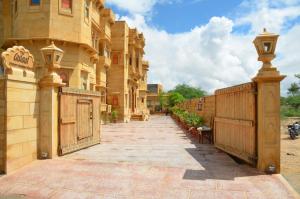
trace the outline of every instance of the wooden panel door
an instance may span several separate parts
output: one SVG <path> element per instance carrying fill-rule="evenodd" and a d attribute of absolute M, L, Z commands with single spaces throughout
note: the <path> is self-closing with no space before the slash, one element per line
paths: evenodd
<path fill-rule="evenodd" d="M 100 143 L 100 114 L 99 112 L 101 103 L 100 100 L 100 93 L 91 91 L 86 91 L 78 89 L 63 87 L 65 88 L 61 88 L 59 96 L 60 98 L 59 103 L 59 144 L 58 149 L 59 155 L 64 155 L 81 149 L 95 145 Z"/>
<path fill-rule="evenodd" d="M 91 100 L 79 99 L 78 98 L 77 105 L 77 123 L 78 127 L 77 130 L 77 136 L 78 140 L 80 140 L 93 136 L 93 104 Z"/>
<path fill-rule="evenodd" d="M 216 90 L 216 115 L 214 125 L 214 130 L 215 146 L 223 150 L 228 153 L 240 158 L 251 164 L 256 165 L 257 154 L 256 115 L 256 86 L 253 82 L 241 85 L 224 89 Z"/>

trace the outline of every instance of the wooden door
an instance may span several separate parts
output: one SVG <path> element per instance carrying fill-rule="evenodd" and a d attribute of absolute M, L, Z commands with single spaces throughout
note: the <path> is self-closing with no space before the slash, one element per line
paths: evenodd
<path fill-rule="evenodd" d="M 77 116 L 78 114 L 77 121 L 78 128 L 77 126 L 77 136 L 78 140 L 80 140 L 93 136 L 93 105 L 91 100 L 89 100 L 79 99 L 77 102 Z"/>
<path fill-rule="evenodd" d="M 100 109 L 101 101 L 99 92 L 87 91 L 76 89 L 66 88 L 62 88 L 59 94 L 59 136 L 58 134 L 59 139 L 58 154 L 63 155 L 69 153 L 100 143 Z"/>
<path fill-rule="evenodd" d="M 238 157 L 254 165 L 256 164 L 257 154 L 257 149 L 256 120 L 257 122 L 256 113 L 256 84 L 251 82 L 246 84 L 240 85 L 233 87 L 222 89 L 216 91 L 216 115 L 214 123 L 215 146 L 223 150 L 228 153 Z"/>

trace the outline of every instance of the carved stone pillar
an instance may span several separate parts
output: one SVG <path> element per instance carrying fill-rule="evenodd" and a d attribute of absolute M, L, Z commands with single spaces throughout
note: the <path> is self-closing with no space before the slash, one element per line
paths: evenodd
<path fill-rule="evenodd" d="M 64 86 L 60 77 L 55 70 L 60 67 L 60 62 L 63 55 L 63 51 L 58 48 L 52 43 L 51 45 L 45 48 L 41 49 L 46 65 L 44 66 L 48 68 L 48 73 L 41 79 L 39 83 L 40 89 L 40 95 L 41 99 L 40 106 L 40 122 L 39 147 L 39 158 L 52 158 L 57 156 L 58 144 L 58 95 L 59 87 Z"/>
<path fill-rule="evenodd" d="M 280 82 L 286 77 L 281 75 L 278 70 L 271 65 L 271 60 L 275 58 L 275 54 L 274 54 L 278 37 L 278 35 L 272 34 L 265 31 L 257 37 L 254 42 L 259 56 L 258 60 L 263 62 L 263 66 L 259 71 L 257 75 L 253 80 L 257 83 L 258 90 L 257 103 L 257 127 L 258 157 L 257 168 L 262 171 L 265 171 L 271 173 L 280 173 L 280 134 L 281 136 L 280 127 Z"/>

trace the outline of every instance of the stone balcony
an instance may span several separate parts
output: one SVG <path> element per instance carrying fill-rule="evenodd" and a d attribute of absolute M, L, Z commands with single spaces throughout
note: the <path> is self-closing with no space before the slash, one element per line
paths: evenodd
<path fill-rule="evenodd" d="M 110 27 L 104 26 L 103 28 L 102 26 L 102 31 L 100 33 L 100 40 L 105 41 L 111 42 L 111 32 Z"/>

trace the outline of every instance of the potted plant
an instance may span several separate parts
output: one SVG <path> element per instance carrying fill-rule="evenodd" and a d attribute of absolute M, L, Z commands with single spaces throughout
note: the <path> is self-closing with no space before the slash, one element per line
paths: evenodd
<path fill-rule="evenodd" d="M 118 113 L 116 110 L 113 110 L 111 113 L 111 119 L 113 123 L 117 123 Z"/>

